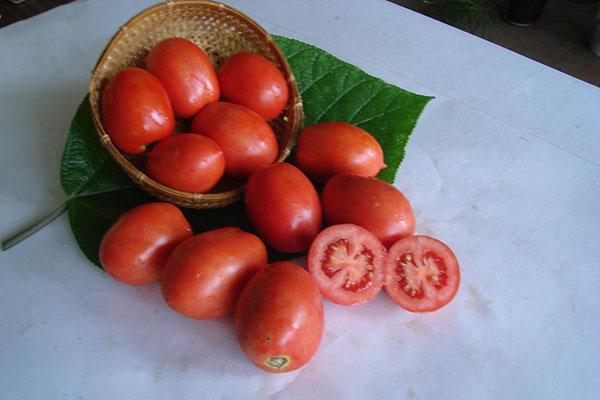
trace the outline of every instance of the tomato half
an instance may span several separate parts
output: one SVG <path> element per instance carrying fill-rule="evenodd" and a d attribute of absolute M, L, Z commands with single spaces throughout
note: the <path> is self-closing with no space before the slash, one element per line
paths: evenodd
<path fill-rule="evenodd" d="M 387 247 L 391 246 L 398 239 L 412 235 L 415 228 L 415 218 L 411 207 L 405 196 L 396 187 L 376 178 L 353 175 L 340 174 L 330 179 L 325 186 L 321 196 L 323 210 L 326 221 L 330 224 L 337 224 L 350 223 L 361 226 L 374 234 Z"/>
<path fill-rule="evenodd" d="M 377 140 L 365 130 L 345 122 L 326 122 L 307 127 L 300 133 L 296 153 L 296 161 L 299 168 L 312 179 L 323 183 L 333 176 L 342 173 L 352 174 L 364 176 L 375 176 L 381 169 L 385 167 L 383 150 Z"/>
<path fill-rule="evenodd" d="M 158 143 L 149 153 L 146 168 L 148 176 L 168 187 L 179 190 L 195 193 L 203 193 L 208 191 L 216 185 L 223 175 L 225 168 L 225 161 L 223 152 L 218 144 L 210 138 L 196 134 L 189 133 L 172 136 Z"/>
<path fill-rule="evenodd" d="M 226 60 L 218 72 L 218 79 L 223 97 L 231 102 L 243 105 L 253 110 L 267 120 L 275 118 L 279 115 L 287 104 L 289 95 L 287 83 L 282 73 L 271 61 L 260 55 L 250 52 L 241 52 L 233 55 Z"/>
<path fill-rule="evenodd" d="M 226 163 L 225 174 L 234 178 L 245 179 L 253 172 L 271 164 L 276 160 L 278 153 L 278 144 L 276 136 L 267 122 L 255 112 L 244 106 L 226 102 L 216 102 L 208 105 L 201 110 L 194 119 L 192 125 L 192 131 L 209 137 L 216 141 L 223 150 Z"/>
<path fill-rule="evenodd" d="M 386 249 L 374 235 L 365 229 L 353 224 L 332 225 L 319 233 L 311 245 L 308 255 L 308 268 L 316 282 L 323 296 L 335 303 L 345 305 L 354 305 L 363 303 L 372 299 L 382 289 L 384 278 L 383 266 L 385 258 Z"/>
<path fill-rule="evenodd" d="M 100 244 L 99 257 L 102 267 L 116 280 L 126 284 L 135 285 L 141 285 L 157 281 L 162 276 L 165 265 L 174 248 L 192 235 L 192 228 L 180 210 L 174 205 L 167 203 L 148 203 L 132 208 L 121 216 L 117 220 L 105 234 Z"/>
<path fill-rule="evenodd" d="M 452 250 L 442 242 L 431 237 L 418 235 L 402 239 L 395 243 L 389 250 L 385 265 L 385 289 L 392 299 L 403 308 L 412 312 L 428 312 L 437 310 L 450 302 L 457 292 L 460 282 L 460 271 L 458 262 Z"/>
<path fill-rule="evenodd" d="M 101 107 L 101 114 L 104 126 L 116 147 L 127 153 L 136 154 L 144 152 L 148 144 L 169 136 L 173 132 L 175 125 L 175 119 L 167 92 L 160 80 L 148 71 L 138 68 L 126 68 L 117 73 L 108 83 L 102 92 Z"/>
<path fill-rule="evenodd" d="M 235 320 L 238 340 L 243 351 L 256 366 L 269 372 L 286 372 L 294 370 L 306 364 L 317 351 L 322 337 L 324 324 L 323 304 L 319 290 L 311 276 L 304 268 L 289 262 L 277 262 L 267 266 L 255 274 L 243 290 L 236 309 Z"/>
<path fill-rule="evenodd" d="M 267 254 L 265 246 L 257 236 L 232 227 L 227 227 L 201 233 L 190 238 L 177 247 L 169 258 L 161 283 L 162 294 L 168 305 L 176 311 L 191 318 L 202 319 L 218 318 L 229 314 L 234 311 L 239 296 L 244 286 L 257 270 L 267 263 Z"/>
<path fill-rule="evenodd" d="M 190 118 L 208 103 L 219 100 L 220 92 L 216 72 L 210 60 L 200 48 L 190 41 L 182 38 L 170 38 L 160 42 L 151 49 L 146 60 L 146 66 L 148 70 L 158 77 L 165 87 L 170 99 L 175 115 L 181 118 Z"/>

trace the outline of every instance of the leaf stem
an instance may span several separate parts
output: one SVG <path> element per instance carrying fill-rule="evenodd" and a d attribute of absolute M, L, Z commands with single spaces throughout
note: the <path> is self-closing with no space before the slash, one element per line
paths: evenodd
<path fill-rule="evenodd" d="M 10 237 L 2 241 L 2 250 L 5 251 L 16 245 L 29 237 L 34 234 L 54 220 L 64 213 L 67 209 L 69 203 L 65 202 L 52 211 L 21 230 Z"/>

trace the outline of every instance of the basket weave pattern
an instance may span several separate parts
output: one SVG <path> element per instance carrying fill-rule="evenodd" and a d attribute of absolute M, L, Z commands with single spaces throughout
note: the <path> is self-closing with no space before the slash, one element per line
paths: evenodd
<path fill-rule="evenodd" d="M 185 192 L 169 188 L 153 180 L 137 168 L 143 164 L 144 156 L 133 156 L 123 153 L 115 147 L 103 126 L 100 111 L 100 101 L 103 88 L 109 79 L 122 69 L 135 66 L 144 68 L 146 55 L 152 47 L 162 40 L 173 37 L 186 38 L 202 48 L 217 69 L 226 58 L 235 53 L 242 51 L 250 51 L 260 54 L 273 62 L 282 72 L 288 82 L 290 97 L 288 104 L 280 117 L 270 123 L 278 139 L 280 151 L 278 161 L 283 161 L 289 154 L 303 122 L 302 102 L 294 77 L 286 60 L 268 33 L 254 21 L 237 10 L 223 4 L 210 1 L 187 1 L 177 2 L 168 2 L 149 8 L 131 19 L 116 33 L 103 52 L 93 72 L 89 87 L 89 96 L 93 117 L 101 142 L 120 166 L 141 188 L 162 199 L 184 207 L 195 208 L 217 208 L 233 203 L 241 197 L 243 186 L 238 186 L 222 192 L 202 194 Z"/>

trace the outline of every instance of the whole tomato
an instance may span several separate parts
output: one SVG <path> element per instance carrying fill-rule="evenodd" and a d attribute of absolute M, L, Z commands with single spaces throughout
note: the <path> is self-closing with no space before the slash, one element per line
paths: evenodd
<path fill-rule="evenodd" d="M 260 55 L 250 52 L 239 52 L 228 58 L 219 70 L 218 77 L 222 94 L 225 99 L 231 102 L 243 105 L 253 110 L 267 120 L 275 118 L 281 113 L 288 101 L 289 92 L 286 80 L 281 72 L 271 61 Z"/>
<path fill-rule="evenodd" d="M 108 83 L 103 91 L 101 101 L 101 114 L 104 127 L 114 143 L 119 149 L 127 153 L 136 154 L 144 152 L 148 144 L 169 136 L 174 130 L 175 120 L 167 92 L 159 79 L 149 72 L 139 68 L 126 68 L 117 73 Z"/>
<path fill-rule="evenodd" d="M 135 285 L 141 285 L 160 280 L 167 260 L 174 248 L 192 235 L 191 226 L 177 207 L 171 204 L 158 202 L 144 204 L 133 208 L 122 215 L 105 234 L 100 245 L 99 257 L 102 267 L 116 280 L 126 284 Z"/>
<path fill-rule="evenodd" d="M 253 172 L 271 164 L 276 160 L 278 153 L 278 143 L 276 137 L 268 123 L 255 112 L 244 106 L 226 102 L 216 102 L 208 105 L 201 110 L 194 119 L 192 125 L 192 132 L 205 135 L 213 139 L 223 150 L 226 164 L 225 174 L 234 178 L 245 179 Z"/>
<path fill-rule="evenodd" d="M 162 41 L 152 48 L 147 57 L 146 62 L 147 69 L 159 78 L 165 87 L 170 99 L 175 115 L 181 118 L 190 118 L 208 103 L 219 100 L 220 92 L 216 72 L 210 60 L 200 48 L 190 41 L 182 38 L 171 38 Z"/>
<path fill-rule="evenodd" d="M 202 135 L 188 133 L 172 136 L 158 143 L 149 153 L 146 168 L 147 175 L 166 186 L 175 189 L 195 193 L 203 193 L 208 191 L 216 185 L 223 175 L 225 167 L 224 153 L 215 141 Z"/>
<path fill-rule="evenodd" d="M 321 196 L 322 205 L 326 221 L 330 224 L 343 224 L 350 223 L 363 227 L 375 235 L 386 247 L 390 247 L 393 243 L 402 238 L 412 235 L 415 228 L 415 219 L 412 208 L 404 195 L 395 187 L 376 178 L 341 174 L 330 179 L 325 186 Z"/>
<path fill-rule="evenodd" d="M 257 171 L 250 176 L 245 189 L 245 205 L 250 220 L 267 244 L 280 251 L 292 253 L 307 250 L 320 229 L 322 220 L 322 211 L 317 192 L 308 178 L 296 167 L 287 163 L 278 163 Z"/>
<path fill-rule="evenodd" d="M 352 174 L 364 176 L 375 176 L 381 169 L 385 167 L 383 150 L 375 138 L 367 132 L 360 128 L 345 122 L 325 122 L 305 128 L 300 134 L 296 154 L 296 161 L 299 168 L 312 179 L 323 183 L 333 176 L 342 173 Z"/>
<path fill-rule="evenodd" d="M 190 238 L 180 245 L 172 254 L 168 261 L 161 283 L 163 297 L 169 306 L 176 311 L 191 318 L 202 319 L 218 318 L 233 312 L 240 293 L 247 282 L 258 269 L 267 263 L 267 254 L 265 246 L 257 236 L 232 227 L 227 227 L 201 233 Z"/>
<path fill-rule="evenodd" d="M 238 340 L 243 351 L 256 366 L 269 372 L 285 372 L 295 370 L 307 363 L 318 349 L 322 336 L 324 323 L 323 312 L 323 305 L 319 290 L 310 275 L 304 268 L 289 262 L 278 262 L 269 265 L 257 272 L 242 291 L 235 313 L 235 321 Z"/>

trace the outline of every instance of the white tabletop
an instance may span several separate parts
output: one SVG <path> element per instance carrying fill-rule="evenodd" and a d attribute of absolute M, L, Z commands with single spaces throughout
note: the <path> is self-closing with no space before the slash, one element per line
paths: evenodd
<path fill-rule="evenodd" d="M 227 2 L 253 16 L 271 32 L 309 42 L 401 88 L 436 97 L 424 111 L 411 138 L 396 181 L 416 208 L 417 232 L 437 236 L 452 246 L 462 265 L 462 286 L 454 301 L 437 313 L 417 315 L 404 312 L 383 294 L 370 303 L 350 309 L 326 303 L 326 334 L 317 355 L 303 370 L 281 375 L 270 375 L 253 368 L 236 345 L 231 318 L 198 322 L 175 314 L 163 303 L 157 286 L 131 288 L 116 283 L 87 261 L 73 240 L 66 215 L 8 252 L 0 252 L 0 399 L 269 399 L 392 399 L 595 399 L 600 391 L 600 199 L 600 89 L 384 0 L 240 0 Z M 85 93 L 91 69 L 112 33 L 131 16 L 155 1 L 81 0 L 0 30 L 0 236 L 4 237 L 65 200 L 59 182 L 59 162 L 71 117 Z"/>

